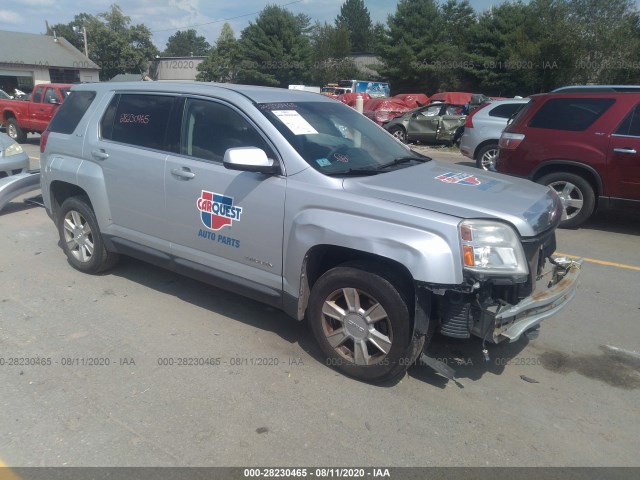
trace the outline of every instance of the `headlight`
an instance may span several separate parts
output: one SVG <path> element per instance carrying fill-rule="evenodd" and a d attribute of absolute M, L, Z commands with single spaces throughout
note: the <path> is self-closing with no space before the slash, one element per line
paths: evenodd
<path fill-rule="evenodd" d="M 479 273 L 494 274 L 528 274 L 528 268 L 519 238 L 511 227 L 501 223 L 481 220 L 467 220 L 460 223 L 459 227 L 462 249 L 463 264 L 466 269 Z"/>
<path fill-rule="evenodd" d="M 7 147 L 4 151 L 4 156 L 6 157 L 18 154 L 23 153 L 23 149 L 22 148 L 19 144 L 15 143 Z"/>

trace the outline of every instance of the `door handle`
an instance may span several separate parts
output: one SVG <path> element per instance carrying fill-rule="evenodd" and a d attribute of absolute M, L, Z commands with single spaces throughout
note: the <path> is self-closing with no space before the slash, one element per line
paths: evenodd
<path fill-rule="evenodd" d="M 629 148 L 615 148 L 612 150 L 616 153 L 631 154 L 637 154 L 637 152 L 635 149 Z"/>
<path fill-rule="evenodd" d="M 110 157 L 109 156 L 104 150 L 100 149 L 101 150 L 92 150 L 91 154 L 92 154 L 93 157 L 99 160 L 105 160 Z"/>
<path fill-rule="evenodd" d="M 195 174 L 190 171 L 187 167 L 182 167 L 181 169 L 175 168 L 171 170 L 171 174 L 182 179 L 183 179 L 187 180 L 195 178 Z"/>

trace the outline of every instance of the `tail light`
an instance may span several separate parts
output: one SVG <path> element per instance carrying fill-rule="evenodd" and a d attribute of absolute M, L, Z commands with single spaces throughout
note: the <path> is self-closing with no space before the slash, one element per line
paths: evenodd
<path fill-rule="evenodd" d="M 49 134 L 50 133 L 48 129 L 41 134 L 40 143 L 40 152 L 43 153 L 44 153 L 46 146 L 47 141 Z"/>
<path fill-rule="evenodd" d="M 481 110 L 491 104 L 487 103 L 477 108 L 468 114 L 465 121 L 465 128 L 473 128 L 473 116 L 479 112 Z"/>
<path fill-rule="evenodd" d="M 500 138 L 499 143 L 499 148 L 507 150 L 513 150 L 517 149 L 521 142 L 524 140 L 525 136 L 524 134 L 511 133 L 507 132 L 503 132 Z"/>

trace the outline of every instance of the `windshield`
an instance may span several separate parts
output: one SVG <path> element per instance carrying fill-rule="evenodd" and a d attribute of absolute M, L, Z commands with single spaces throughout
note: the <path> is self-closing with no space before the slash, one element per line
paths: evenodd
<path fill-rule="evenodd" d="M 295 103 L 270 103 L 257 105 L 261 111 L 282 134 L 303 158 L 315 169 L 327 175 L 337 175 L 370 174 L 379 173 L 388 168 L 400 168 L 411 165 L 411 159 L 421 163 L 430 159 L 415 152 L 383 132 L 380 128 L 352 108 L 337 102 L 299 102 Z"/>

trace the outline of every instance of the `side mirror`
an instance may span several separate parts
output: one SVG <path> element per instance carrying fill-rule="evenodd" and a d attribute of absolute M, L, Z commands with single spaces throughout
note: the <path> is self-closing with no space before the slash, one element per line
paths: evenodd
<path fill-rule="evenodd" d="M 224 155 L 223 162 L 224 167 L 228 169 L 233 170 L 262 173 L 267 174 L 274 174 L 279 172 L 279 164 L 272 159 L 269 159 L 266 154 L 262 149 L 254 147 L 238 147 L 236 148 L 227 149 Z"/>

